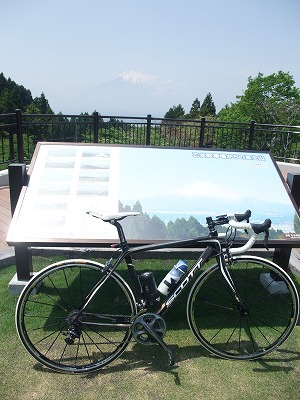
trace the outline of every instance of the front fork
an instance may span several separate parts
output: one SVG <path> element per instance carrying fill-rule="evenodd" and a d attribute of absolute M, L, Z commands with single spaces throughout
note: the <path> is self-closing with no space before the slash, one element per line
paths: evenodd
<path fill-rule="evenodd" d="M 238 304 L 240 310 L 244 311 L 247 309 L 246 308 L 242 299 L 238 291 L 230 273 L 228 269 L 227 265 L 232 265 L 233 262 L 231 257 L 228 254 L 226 258 L 225 259 L 225 255 L 222 251 L 217 257 L 217 260 L 220 267 L 221 272 L 230 289 L 234 296 Z"/>

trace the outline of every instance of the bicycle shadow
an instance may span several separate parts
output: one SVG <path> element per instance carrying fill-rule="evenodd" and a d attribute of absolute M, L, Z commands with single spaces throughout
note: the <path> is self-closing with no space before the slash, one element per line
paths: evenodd
<path fill-rule="evenodd" d="M 253 369 L 254 372 L 260 372 L 265 373 L 282 371 L 288 373 L 296 368 L 290 363 L 300 361 L 300 352 L 291 350 L 282 349 L 278 349 L 273 352 L 267 357 L 263 357 L 259 359 L 254 361 L 261 366 Z M 280 363 L 282 365 L 277 365 Z M 283 366 L 282 364 L 286 364 Z"/>
<path fill-rule="evenodd" d="M 127 349 L 117 361 L 96 371 L 81 375 L 82 379 L 93 379 L 99 377 L 99 375 L 114 374 L 114 373 L 130 371 L 134 369 L 142 369 L 146 372 L 163 372 L 168 373 L 174 376 L 174 384 L 181 385 L 178 370 L 183 362 L 199 358 L 206 358 L 217 359 L 217 357 L 209 353 L 202 347 L 198 345 L 190 346 L 185 346 L 171 345 L 169 346 L 173 353 L 174 357 L 175 365 L 169 365 L 167 354 L 157 345 L 145 346 L 135 343 L 131 349 Z M 278 372 L 279 371 L 289 373 L 295 369 L 294 363 L 300 360 L 300 352 L 291 350 L 282 349 L 278 349 L 266 356 L 249 362 L 253 363 L 253 372 L 264 373 Z M 39 364 L 35 364 L 34 369 L 40 372 L 49 373 L 59 373 Z M 222 360 L 229 363 L 248 362 L 246 361 Z"/>
<path fill-rule="evenodd" d="M 183 362 L 198 358 L 208 358 L 217 360 L 219 358 L 209 353 L 202 347 L 198 345 L 192 346 L 183 346 L 171 345 L 169 346 L 173 353 L 175 360 L 175 364 L 173 367 L 168 365 L 168 359 L 166 354 L 160 349 L 154 346 L 151 346 L 151 350 L 146 357 L 142 346 L 136 344 L 132 353 L 136 355 L 132 358 L 132 363 L 138 356 L 142 358 L 141 363 L 147 363 L 147 369 L 155 371 L 162 370 L 166 371 L 178 368 L 182 362 Z M 253 372 L 274 372 L 281 371 L 287 373 L 295 369 L 294 363 L 300 361 L 300 352 L 286 349 L 278 349 L 260 359 L 245 361 L 227 360 L 223 359 L 224 362 L 233 363 L 246 362 L 253 363 Z"/>
<path fill-rule="evenodd" d="M 169 361 L 166 352 L 157 345 L 145 346 L 137 343 L 133 343 L 130 349 L 126 349 L 120 358 L 111 364 L 93 372 L 82 375 L 82 379 L 92 379 L 96 378 L 100 375 L 114 374 L 116 373 L 130 371 L 134 369 L 142 369 L 146 372 L 165 372 L 174 375 L 174 381 L 176 385 L 180 385 L 179 373 L 176 370 L 180 367 L 179 363 L 185 361 L 201 357 L 213 357 L 200 346 L 192 346 L 180 347 L 177 345 L 169 345 L 169 347 L 173 353 L 175 361 L 175 365 L 169 365 Z M 36 371 L 45 373 L 60 374 L 60 372 L 51 369 L 37 362 L 33 367 Z M 195 355 L 196 352 L 199 353 Z"/>

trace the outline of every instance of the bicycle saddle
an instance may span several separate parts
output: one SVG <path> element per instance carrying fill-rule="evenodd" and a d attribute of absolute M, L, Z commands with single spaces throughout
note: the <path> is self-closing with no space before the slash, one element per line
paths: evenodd
<path fill-rule="evenodd" d="M 114 220 L 121 220 L 129 216 L 136 216 L 142 214 L 138 212 L 121 212 L 113 214 L 99 214 L 95 212 L 91 211 L 87 211 L 86 213 L 94 217 L 102 220 L 105 222 L 110 222 Z"/>

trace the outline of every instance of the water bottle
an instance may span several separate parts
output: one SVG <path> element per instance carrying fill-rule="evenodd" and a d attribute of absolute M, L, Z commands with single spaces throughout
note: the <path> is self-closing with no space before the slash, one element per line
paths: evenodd
<path fill-rule="evenodd" d="M 175 286 L 176 284 L 179 280 L 184 274 L 187 270 L 188 266 L 186 260 L 179 260 L 173 267 L 165 277 L 158 287 L 158 291 L 162 294 L 164 295 L 168 295 Z"/>

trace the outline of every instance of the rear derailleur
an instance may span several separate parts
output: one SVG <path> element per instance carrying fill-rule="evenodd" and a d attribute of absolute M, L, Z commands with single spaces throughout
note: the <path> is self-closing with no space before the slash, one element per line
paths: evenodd
<path fill-rule="evenodd" d="M 66 344 L 70 345 L 74 344 L 75 340 L 80 338 L 81 332 L 81 327 L 83 319 L 83 315 L 81 311 L 76 309 L 72 311 L 71 311 L 68 316 L 67 318 L 67 322 L 71 325 L 67 332 L 65 340 Z"/>

